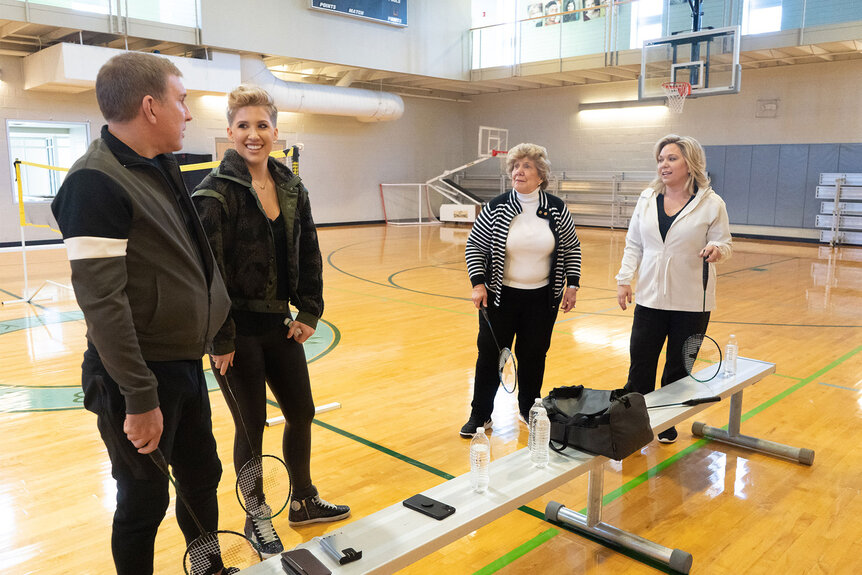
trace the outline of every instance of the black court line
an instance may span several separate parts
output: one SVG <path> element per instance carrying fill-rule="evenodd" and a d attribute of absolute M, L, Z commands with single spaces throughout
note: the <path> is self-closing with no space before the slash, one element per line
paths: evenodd
<path fill-rule="evenodd" d="M 745 268 L 741 268 L 736 270 L 728 271 L 717 274 L 717 276 L 721 277 L 747 271 L 764 271 L 761 268 L 772 266 L 790 261 L 798 260 L 803 259 L 815 259 L 813 258 L 808 258 L 793 257 L 785 259 L 767 263 L 750 266 Z"/>

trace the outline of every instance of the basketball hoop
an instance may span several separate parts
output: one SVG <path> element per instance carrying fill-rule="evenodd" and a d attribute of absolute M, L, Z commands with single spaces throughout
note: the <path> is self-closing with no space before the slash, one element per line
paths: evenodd
<path fill-rule="evenodd" d="M 667 82 L 662 84 L 667 100 L 667 105 L 670 111 L 678 114 L 682 113 L 686 97 L 691 94 L 691 84 L 687 82 Z"/>

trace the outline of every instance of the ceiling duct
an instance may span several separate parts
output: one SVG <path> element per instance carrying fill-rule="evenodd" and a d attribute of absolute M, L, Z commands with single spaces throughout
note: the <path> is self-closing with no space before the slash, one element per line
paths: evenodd
<path fill-rule="evenodd" d="M 377 122 L 397 120 L 403 115 L 404 105 L 401 96 L 389 93 L 362 89 L 284 81 L 276 77 L 267 67 L 264 61 L 258 56 L 245 54 L 241 58 L 241 82 L 255 84 L 267 90 L 273 97 L 276 107 L 279 111 L 346 116 L 355 116 L 359 120 L 365 122 Z"/>

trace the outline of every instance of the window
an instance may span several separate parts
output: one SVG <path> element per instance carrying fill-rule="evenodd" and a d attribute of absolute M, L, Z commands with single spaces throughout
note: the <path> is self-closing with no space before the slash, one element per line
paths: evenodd
<path fill-rule="evenodd" d="M 512 22 L 516 15 L 515 0 L 473 0 L 472 7 L 472 51 L 473 69 L 512 65 L 514 61 L 515 26 Z"/>
<path fill-rule="evenodd" d="M 782 10 L 782 0 L 744 0 L 743 9 L 742 26 L 741 31 L 743 35 L 750 34 L 757 34 L 777 31 L 781 30 Z"/>
<path fill-rule="evenodd" d="M 630 48 L 636 49 L 642 48 L 644 40 L 650 40 L 662 37 L 662 26 L 663 0 L 642 0 L 632 3 L 631 34 L 632 42 Z"/>
<path fill-rule="evenodd" d="M 89 145 L 89 123 L 34 122 L 7 120 L 7 139 L 9 146 L 12 180 L 12 191 L 17 203 L 18 197 L 14 166 L 15 159 L 42 165 L 69 168 L 77 158 L 83 155 Z M 24 202 L 48 201 L 55 196 L 67 172 L 33 166 L 21 165 L 21 180 Z"/>

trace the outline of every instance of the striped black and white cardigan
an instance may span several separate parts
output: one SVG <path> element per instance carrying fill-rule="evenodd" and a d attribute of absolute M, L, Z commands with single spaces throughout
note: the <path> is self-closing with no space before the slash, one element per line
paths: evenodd
<path fill-rule="evenodd" d="M 468 274 L 472 285 L 486 284 L 488 290 L 494 294 L 492 304 L 500 306 L 507 238 L 512 220 L 523 211 L 514 189 L 493 198 L 480 212 L 467 239 L 465 252 Z M 553 296 L 552 307 L 558 305 L 567 283 L 569 287 L 579 286 L 581 259 L 580 243 L 570 212 L 561 199 L 539 189 L 539 206 L 536 214 L 543 219 L 547 219 L 555 240 L 555 248 L 551 255 L 551 276 L 553 280 Z"/>

